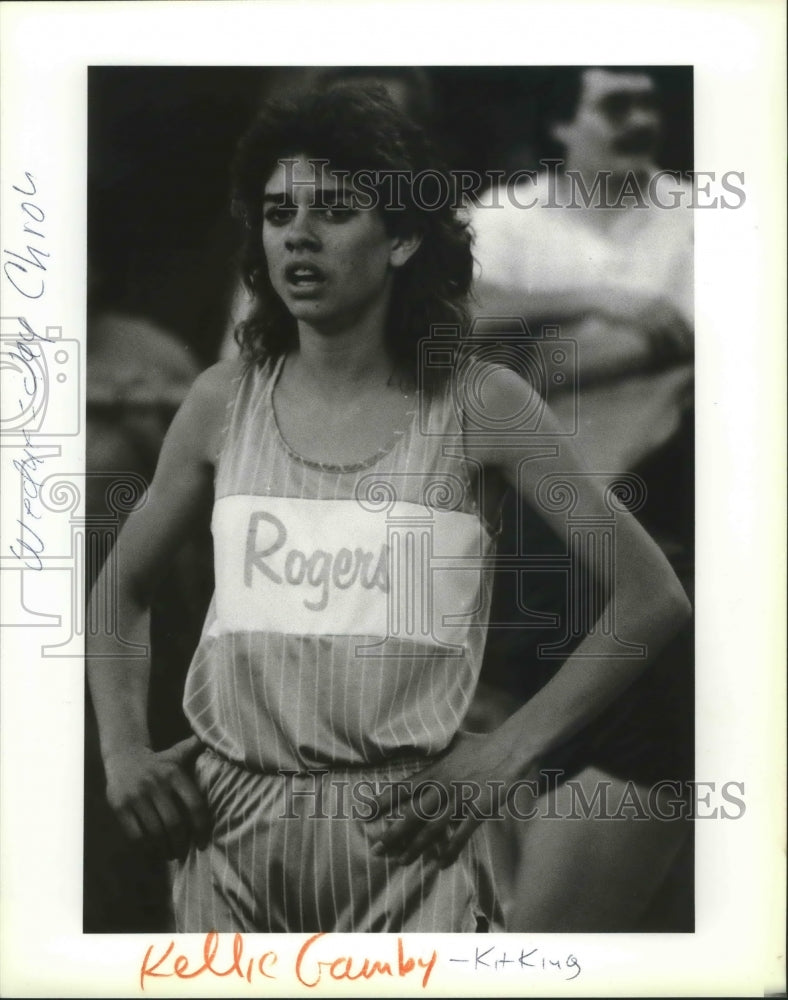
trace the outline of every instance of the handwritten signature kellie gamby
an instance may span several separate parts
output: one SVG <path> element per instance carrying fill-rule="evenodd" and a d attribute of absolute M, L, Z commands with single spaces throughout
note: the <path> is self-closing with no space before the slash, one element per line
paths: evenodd
<path fill-rule="evenodd" d="M 196 957 L 177 951 L 173 940 L 157 955 L 155 944 L 147 948 L 140 969 L 140 986 L 143 991 L 148 980 L 176 978 L 183 980 L 232 977 L 234 981 L 242 980 L 251 985 L 259 985 L 261 980 L 276 980 L 292 973 L 303 988 L 312 989 L 332 981 L 381 982 L 381 978 L 412 983 L 426 989 L 439 958 L 437 949 L 417 955 L 400 936 L 396 940 L 396 955 L 387 960 L 364 955 L 362 938 L 358 949 L 348 954 L 337 954 L 341 949 L 332 935 L 316 933 L 304 940 L 296 955 L 291 970 L 274 949 L 251 955 L 247 950 L 244 935 L 235 932 L 230 948 L 223 946 L 218 932 L 210 932 L 205 937 L 201 953 Z M 468 946 L 470 950 L 461 955 L 462 943 L 458 944 L 448 962 L 456 968 L 459 962 L 466 972 L 494 974 L 509 971 L 540 976 L 546 973 L 570 982 L 582 972 L 579 960 L 572 953 L 561 959 L 550 958 L 538 948 L 529 946 L 509 951 L 495 946 Z"/>
<path fill-rule="evenodd" d="M 369 980 L 379 975 L 397 979 L 409 979 L 412 975 L 421 973 L 421 986 L 426 987 L 438 957 L 435 949 L 425 958 L 408 956 L 402 938 L 397 938 L 397 955 L 395 961 L 382 961 L 359 955 L 327 955 L 324 945 L 327 934 L 317 933 L 306 939 L 297 954 L 293 970 L 295 977 L 304 987 L 314 988 L 327 980 L 339 981 Z M 220 941 L 217 932 L 211 932 L 206 935 L 200 960 L 194 961 L 184 954 L 175 952 L 175 944 L 172 940 L 163 953 L 156 958 L 153 945 L 147 949 L 140 970 L 140 987 L 144 990 L 148 978 L 163 978 L 194 979 L 206 975 L 222 978 L 232 976 L 243 979 L 250 983 L 261 978 L 272 980 L 278 979 L 275 968 L 279 960 L 278 952 L 268 951 L 256 956 L 246 956 L 243 935 L 237 933 L 233 936 L 232 955 L 218 959 Z"/>

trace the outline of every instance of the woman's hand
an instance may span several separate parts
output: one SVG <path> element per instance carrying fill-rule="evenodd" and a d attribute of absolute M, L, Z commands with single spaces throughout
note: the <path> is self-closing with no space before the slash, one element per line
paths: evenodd
<path fill-rule="evenodd" d="M 504 799 L 511 784 L 533 769 L 536 761 L 522 759 L 513 750 L 511 742 L 500 729 L 485 735 L 460 733 L 451 749 L 436 762 L 380 796 L 377 823 L 386 823 L 373 848 L 373 853 L 393 855 L 400 864 L 408 864 L 425 854 L 438 859 L 443 866 L 453 862 L 478 826 L 486 819 L 499 820 L 503 818 Z"/>
<path fill-rule="evenodd" d="M 155 752 L 146 746 L 137 746 L 111 754 L 105 761 L 108 800 L 126 834 L 133 840 L 149 847 L 169 858 L 184 858 L 192 842 L 204 848 L 210 834 L 210 818 L 206 802 L 193 777 L 193 761 L 202 748 L 199 740 L 193 736 L 161 752 Z"/>

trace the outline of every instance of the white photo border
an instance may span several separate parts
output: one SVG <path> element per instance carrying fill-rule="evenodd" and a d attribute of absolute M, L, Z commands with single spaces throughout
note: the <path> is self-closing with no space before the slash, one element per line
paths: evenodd
<path fill-rule="evenodd" d="M 29 303 L 29 316 L 85 346 L 86 132 L 87 67 L 93 65 L 491 65 L 678 64 L 695 66 L 695 167 L 717 173 L 743 171 L 746 202 L 738 211 L 699 210 L 696 218 L 697 776 L 707 781 L 744 781 L 747 813 L 737 822 L 696 822 L 696 933 L 688 935 L 507 935 L 506 939 L 583 956 L 583 976 L 568 983 L 523 978 L 522 969 L 472 975 L 439 961 L 427 986 L 371 980 L 306 988 L 291 973 L 303 936 L 249 936 L 248 955 L 277 950 L 279 978 L 265 983 L 266 995 L 402 995 L 760 995 L 784 991 L 784 645 L 785 263 L 785 8 L 772 0 L 469 2 L 232 2 L 4 3 L 0 9 L 2 48 L 2 249 L 20 241 L 19 191 L 28 172 L 34 175 L 47 228 L 46 295 Z M 167 945 L 167 935 L 82 935 L 82 809 L 83 663 L 80 656 L 47 660 L 38 652 L 54 631 L 16 613 L 29 598 L 30 574 L 3 571 L 2 694 L 2 883 L 0 993 L 21 996 L 238 996 L 247 991 L 237 980 L 158 981 L 140 994 L 139 967 L 148 944 Z M 335 954 L 390 958 L 395 936 L 336 936 Z M 78 472 L 85 463 L 81 436 L 65 434 L 52 463 Z M 34 585 L 61 614 L 67 567 Z M 448 956 L 450 935 L 429 935 L 409 946 Z M 6 497 L 3 502 L 3 569 L 16 526 Z M 1 316 L 22 314 L 20 301 L 4 281 Z M 63 407 L 83 406 L 83 394 L 63 394 Z"/>

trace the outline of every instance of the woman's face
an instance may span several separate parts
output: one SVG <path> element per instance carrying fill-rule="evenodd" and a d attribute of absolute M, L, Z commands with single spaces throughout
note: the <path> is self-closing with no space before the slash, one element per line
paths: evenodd
<path fill-rule="evenodd" d="M 374 209 L 357 208 L 352 201 L 353 189 L 346 186 L 324 166 L 300 156 L 279 164 L 268 179 L 264 189 L 262 240 L 271 283 L 295 319 L 323 332 L 341 332 L 377 313 L 384 318 L 390 292 L 393 270 L 411 255 L 403 253 L 403 241 L 386 233 L 382 215 Z"/>

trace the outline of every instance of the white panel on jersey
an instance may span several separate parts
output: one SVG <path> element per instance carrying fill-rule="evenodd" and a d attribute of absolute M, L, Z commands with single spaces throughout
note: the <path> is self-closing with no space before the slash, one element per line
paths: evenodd
<path fill-rule="evenodd" d="M 355 499 L 327 500 L 234 495 L 216 501 L 212 525 L 216 556 L 216 632 L 270 631 L 291 634 L 391 636 L 429 644 L 463 643 L 468 631 L 459 617 L 478 609 L 481 574 L 488 539 L 476 515 L 454 511 L 444 511 L 400 501 L 382 511 L 364 509 Z"/>

